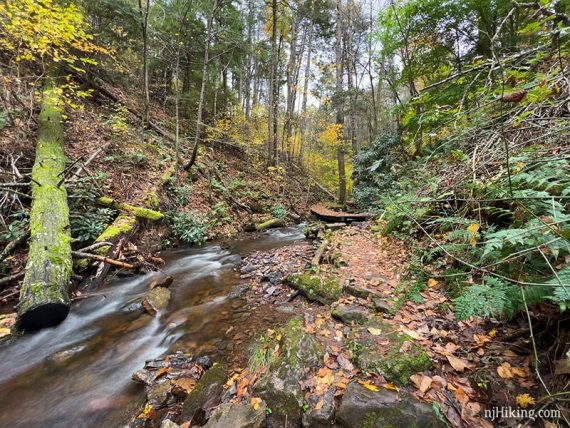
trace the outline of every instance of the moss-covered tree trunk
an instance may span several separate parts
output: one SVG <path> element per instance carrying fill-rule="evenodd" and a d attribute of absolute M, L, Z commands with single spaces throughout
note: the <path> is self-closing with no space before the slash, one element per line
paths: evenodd
<path fill-rule="evenodd" d="M 30 217 L 30 244 L 28 258 L 18 308 L 18 320 L 20 327 L 26 330 L 34 330 L 58 324 L 68 316 L 70 302 L 67 290 L 72 269 L 71 240 L 66 190 L 61 179 L 65 166 L 65 161 L 61 106 L 61 90 L 51 78 L 44 87 L 42 107 L 39 119 L 39 127 L 35 161 L 32 172 L 32 205 Z"/>

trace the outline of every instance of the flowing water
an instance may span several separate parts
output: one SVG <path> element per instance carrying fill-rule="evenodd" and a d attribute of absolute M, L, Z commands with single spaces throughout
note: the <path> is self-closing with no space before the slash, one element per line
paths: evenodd
<path fill-rule="evenodd" d="M 139 300 L 157 273 L 114 280 L 94 296 L 75 302 L 68 318 L 59 326 L 22 337 L 0 348 L 0 427 L 52 428 L 59 427 L 122 427 L 144 396 L 143 388 L 131 381 L 131 373 L 143 367 L 146 360 L 159 357 L 168 351 L 181 349 L 194 355 L 209 355 L 213 360 L 229 362 L 243 354 L 247 344 L 257 332 L 278 321 L 279 317 L 271 307 L 256 307 L 254 316 L 243 299 L 233 296 L 232 290 L 241 282 L 233 268 L 242 256 L 254 250 L 266 250 L 290 244 L 303 239 L 301 228 L 287 228 L 271 231 L 264 235 L 232 241 L 226 250 L 213 243 L 201 248 L 182 249 L 166 252 L 164 272 L 175 278 L 171 288 L 172 297 L 167 311 L 155 317 L 132 310 L 132 302 Z"/>

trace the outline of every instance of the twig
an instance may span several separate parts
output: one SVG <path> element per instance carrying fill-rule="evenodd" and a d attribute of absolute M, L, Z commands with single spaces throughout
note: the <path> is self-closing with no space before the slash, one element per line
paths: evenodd
<path fill-rule="evenodd" d="M 134 269 L 135 267 L 134 265 L 116 260 L 112 259 L 99 255 L 77 251 L 72 251 L 72 255 L 76 256 L 76 257 L 93 259 L 99 261 L 112 265 L 128 269 Z"/>

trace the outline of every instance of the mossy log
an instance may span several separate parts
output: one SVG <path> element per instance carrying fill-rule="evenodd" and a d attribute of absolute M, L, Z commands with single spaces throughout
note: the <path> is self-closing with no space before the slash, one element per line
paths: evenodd
<path fill-rule="evenodd" d="M 274 218 L 257 225 L 255 229 L 259 231 L 271 228 L 285 227 L 285 223 L 284 220 Z"/>
<path fill-rule="evenodd" d="M 147 208 L 134 206 L 127 203 L 123 203 L 115 200 L 106 196 L 102 196 L 97 198 L 97 202 L 103 205 L 108 206 L 127 213 L 139 218 L 147 219 L 155 221 L 160 220 L 164 218 L 164 214 L 160 212 Z"/>
<path fill-rule="evenodd" d="M 35 161 L 32 172 L 32 204 L 30 216 L 30 244 L 25 274 L 20 294 L 18 309 L 18 325 L 25 330 L 35 330 L 59 324 L 69 313 L 70 301 L 67 290 L 72 270 L 71 240 L 69 218 L 69 209 L 67 203 L 67 193 L 61 179 L 66 161 L 64 150 L 61 104 L 61 89 L 57 87 L 54 81 L 50 79 L 44 88 L 41 112 L 39 118 L 39 127 Z"/>

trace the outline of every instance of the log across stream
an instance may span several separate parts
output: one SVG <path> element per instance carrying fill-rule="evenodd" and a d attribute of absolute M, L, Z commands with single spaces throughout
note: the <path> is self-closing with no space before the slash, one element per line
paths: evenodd
<path fill-rule="evenodd" d="M 114 280 L 98 291 L 96 296 L 75 302 L 68 318 L 58 326 L 24 336 L 0 347 L 0 427 L 49 428 L 66 427 L 115 427 L 123 425 L 144 396 L 143 388 L 131 381 L 131 374 L 142 367 L 145 361 L 179 349 L 197 355 L 208 355 L 215 361 L 229 362 L 245 351 L 249 340 L 257 333 L 281 321 L 272 306 L 257 307 L 254 315 L 241 298 L 233 296 L 232 292 L 242 281 L 233 269 L 241 256 L 255 250 L 265 250 L 291 244 L 304 238 L 301 227 L 272 230 L 260 236 L 231 241 L 227 250 L 213 243 L 201 248 L 182 249 L 166 252 L 163 256 L 167 262 L 163 272 L 175 277 L 171 289 L 172 297 L 167 311 L 156 317 L 141 315 L 129 306 L 146 292 L 157 273 Z"/>

